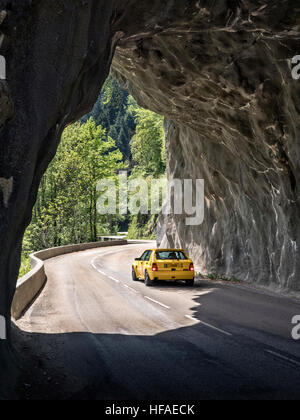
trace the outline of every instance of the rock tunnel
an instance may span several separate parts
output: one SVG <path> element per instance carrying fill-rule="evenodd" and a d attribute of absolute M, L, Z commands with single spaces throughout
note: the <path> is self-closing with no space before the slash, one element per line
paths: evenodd
<path fill-rule="evenodd" d="M 1 377 L 9 368 L 10 352 L 9 337 L 11 304 L 18 274 L 22 237 L 30 219 L 40 180 L 55 152 L 65 125 L 77 120 L 91 109 L 111 68 L 114 73 L 142 106 L 165 116 L 168 178 L 200 178 L 205 180 L 205 221 L 200 227 L 186 227 L 181 215 L 160 221 L 162 243 L 186 248 L 204 272 L 218 274 L 271 286 L 300 290 L 300 259 L 297 253 L 300 241 L 299 185 L 300 139 L 300 81 L 292 78 L 291 59 L 299 53 L 300 9 L 294 0 L 152 0 L 0 0 L 1 55 L 5 57 L 7 65 L 7 79 L 0 82 L 0 314 L 6 318 L 8 339 L 0 342 Z"/>

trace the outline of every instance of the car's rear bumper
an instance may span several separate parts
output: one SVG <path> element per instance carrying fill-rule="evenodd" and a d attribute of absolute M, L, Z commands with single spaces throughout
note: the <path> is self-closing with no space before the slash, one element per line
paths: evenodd
<path fill-rule="evenodd" d="M 186 271 L 181 271 L 175 272 L 169 273 L 171 272 L 165 273 L 161 272 L 157 271 L 159 272 L 150 272 L 149 275 L 150 279 L 153 280 L 171 281 L 190 280 L 194 279 L 194 272 Z"/>

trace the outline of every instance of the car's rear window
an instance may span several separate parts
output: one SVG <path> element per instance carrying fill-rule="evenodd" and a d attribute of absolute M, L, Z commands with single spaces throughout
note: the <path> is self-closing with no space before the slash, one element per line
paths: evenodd
<path fill-rule="evenodd" d="M 187 258 L 185 254 L 181 251 L 157 251 L 156 254 L 156 259 L 159 260 L 187 260 Z"/>

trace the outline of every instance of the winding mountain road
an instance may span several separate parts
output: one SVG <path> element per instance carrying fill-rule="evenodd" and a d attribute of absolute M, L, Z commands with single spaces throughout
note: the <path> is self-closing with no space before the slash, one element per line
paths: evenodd
<path fill-rule="evenodd" d="M 24 373 L 20 392 L 24 398 L 99 399 L 123 400 L 128 399 L 151 400 L 172 399 L 189 400 L 212 399 L 300 399 L 300 341 L 293 340 L 291 336 L 293 315 L 300 314 L 300 302 L 247 286 L 201 280 L 197 280 L 195 287 L 188 287 L 184 284 L 159 284 L 152 288 L 146 288 L 142 282 L 133 282 L 131 278 L 131 267 L 133 259 L 154 244 L 137 242 L 128 245 L 93 250 L 56 257 L 46 262 L 48 282 L 44 290 L 23 318 L 16 324 L 20 350 L 28 366 L 28 373 Z"/>

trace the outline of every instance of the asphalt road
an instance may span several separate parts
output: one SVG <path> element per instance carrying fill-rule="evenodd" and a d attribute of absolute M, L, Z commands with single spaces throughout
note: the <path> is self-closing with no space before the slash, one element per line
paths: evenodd
<path fill-rule="evenodd" d="M 197 280 L 194 287 L 188 287 L 183 283 L 164 283 L 147 289 L 142 282 L 133 282 L 130 277 L 133 258 L 139 255 L 152 244 L 139 243 L 125 246 L 94 250 L 58 257 L 46 262 L 48 282 L 43 292 L 17 326 L 23 336 L 24 358 L 31 361 L 30 372 L 24 380 L 24 398 L 37 398 L 121 400 L 127 399 L 150 400 L 255 399 L 300 399 L 300 341 L 293 340 L 291 336 L 293 315 L 300 314 L 300 302 L 245 286 L 201 280 Z"/>

